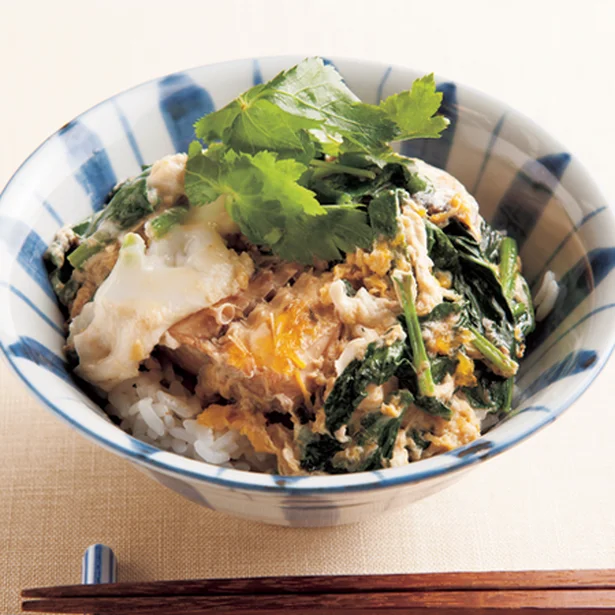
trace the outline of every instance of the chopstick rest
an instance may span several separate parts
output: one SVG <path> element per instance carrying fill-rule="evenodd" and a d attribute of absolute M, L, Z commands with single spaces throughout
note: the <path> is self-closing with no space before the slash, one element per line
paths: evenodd
<path fill-rule="evenodd" d="M 82 560 L 82 584 L 87 585 L 94 585 L 112 583 L 117 582 L 117 561 L 112 549 L 105 545 L 97 543 L 89 546 L 84 553 Z"/>

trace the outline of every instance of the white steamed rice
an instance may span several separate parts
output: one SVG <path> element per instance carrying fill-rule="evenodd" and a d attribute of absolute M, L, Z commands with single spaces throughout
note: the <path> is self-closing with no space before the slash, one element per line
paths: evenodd
<path fill-rule="evenodd" d="M 151 357 L 145 364 L 148 371 L 140 372 L 138 377 L 122 382 L 109 393 L 106 412 L 120 420 L 120 428 L 142 441 L 181 455 L 213 464 L 237 469 L 270 472 L 275 470 L 275 455 L 256 453 L 247 438 L 235 430 L 218 432 L 199 424 L 196 419 L 202 410 L 199 399 L 182 385 L 182 377 L 176 374 L 170 364 L 162 365 Z"/>

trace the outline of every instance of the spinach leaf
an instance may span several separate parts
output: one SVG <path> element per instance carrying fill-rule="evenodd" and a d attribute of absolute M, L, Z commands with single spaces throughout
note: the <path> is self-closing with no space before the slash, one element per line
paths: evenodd
<path fill-rule="evenodd" d="M 427 245 L 428 255 L 434 263 L 435 267 L 439 269 L 455 271 L 458 266 L 458 254 L 455 247 L 444 231 L 426 219 L 425 226 L 427 237 Z"/>
<path fill-rule="evenodd" d="M 447 374 L 453 374 L 456 367 L 457 361 L 447 356 L 436 356 L 431 361 L 431 369 L 433 378 L 435 383 L 440 384 Z"/>
<path fill-rule="evenodd" d="M 523 299 L 519 302 L 515 302 L 512 308 L 516 323 L 524 337 L 530 334 L 535 329 L 535 317 L 531 293 L 527 281 L 521 276 L 521 281 L 523 292 Z"/>
<path fill-rule="evenodd" d="M 150 172 L 148 168 L 139 175 L 123 183 L 114 192 L 109 202 L 105 207 L 85 221 L 73 227 L 73 231 L 80 236 L 80 245 L 67 257 L 73 268 L 80 268 L 91 256 L 99 251 L 106 245 L 116 240 L 120 234 L 134 227 L 152 213 L 155 209 L 148 199 L 146 182 Z"/>
<path fill-rule="evenodd" d="M 517 275 L 517 259 L 518 253 L 516 241 L 512 238 L 506 237 L 501 241 L 500 248 L 500 266 L 499 264 L 500 280 L 504 295 L 510 302 L 513 294 Z"/>
<path fill-rule="evenodd" d="M 369 345 L 362 360 L 354 359 L 336 380 L 334 385 L 324 404 L 324 409 L 326 417 L 326 426 L 330 433 L 333 433 L 346 423 L 358 405 L 367 395 L 367 385 L 372 384 L 381 385 L 394 375 L 404 358 L 404 342 L 398 341 L 389 346 L 377 346 L 375 342 Z"/>
<path fill-rule="evenodd" d="M 420 431 L 415 429 L 411 429 L 410 436 L 414 441 L 417 446 L 423 450 L 427 449 L 431 444 L 431 442 L 427 440 L 423 437 L 427 432 L 422 430 Z"/>
<path fill-rule="evenodd" d="M 505 414 L 510 411 L 512 403 L 512 397 L 514 382 L 514 378 L 502 378 L 486 372 L 479 375 L 477 385 L 471 388 L 462 386 L 462 390 L 471 406 L 477 409 L 486 409 L 491 413 Z"/>
<path fill-rule="evenodd" d="M 345 204 L 354 203 L 367 203 L 381 191 L 398 188 L 406 190 L 410 195 L 427 188 L 427 182 L 419 173 L 413 161 L 392 153 L 384 154 L 379 157 L 362 153 L 353 152 L 344 154 L 334 161 L 314 160 L 310 163 L 310 168 L 301 176 L 300 183 L 314 192 L 319 202 L 325 205 L 333 203 Z"/>
<path fill-rule="evenodd" d="M 368 209 L 370 224 L 376 235 L 382 235 L 389 238 L 393 238 L 397 235 L 399 228 L 398 219 L 403 201 L 409 198 L 408 194 L 405 190 L 399 189 L 389 189 L 381 191 L 373 198 L 369 204 Z"/>
<path fill-rule="evenodd" d="M 433 416 L 437 416 L 449 420 L 452 418 L 452 410 L 434 397 L 418 396 L 415 401 L 416 406 L 422 410 Z"/>
<path fill-rule="evenodd" d="M 463 303 L 444 301 L 434 307 L 432 311 L 425 315 L 419 317 L 419 322 L 438 321 L 443 320 L 454 314 L 460 314 L 463 310 Z"/>
<path fill-rule="evenodd" d="M 308 472 L 325 471 L 329 471 L 332 457 L 338 452 L 342 450 L 343 446 L 334 438 L 328 435 L 320 435 L 316 434 L 305 446 L 300 464 L 302 469 Z"/>

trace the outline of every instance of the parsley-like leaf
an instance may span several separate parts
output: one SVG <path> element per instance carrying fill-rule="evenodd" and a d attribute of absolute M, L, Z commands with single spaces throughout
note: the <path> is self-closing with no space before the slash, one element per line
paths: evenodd
<path fill-rule="evenodd" d="M 314 193 L 296 182 L 306 169 L 305 165 L 290 159 L 279 159 L 274 153 L 263 151 L 254 155 L 238 154 L 230 149 L 223 153 L 215 147 L 210 155 L 192 147 L 191 154 L 187 163 L 185 181 L 186 194 L 193 205 L 209 203 L 221 195 L 226 195 L 226 208 L 243 233 L 254 244 L 268 246 L 284 260 L 312 263 L 314 257 L 330 260 L 340 259 L 341 251 L 347 252 L 359 247 L 370 247 L 373 237 L 365 212 L 351 207 L 323 207 L 317 200 Z"/>
<path fill-rule="evenodd" d="M 418 138 L 439 138 L 441 133 L 449 124 L 448 119 L 442 116 L 435 115 L 440 107 L 442 99 L 442 93 L 436 91 L 435 79 L 433 73 L 414 81 L 411 90 L 392 95 L 382 102 L 380 106 L 387 114 L 390 119 L 398 126 L 399 132 L 393 140 L 402 140 Z"/>
<path fill-rule="evenodd" d="M 270 247 L 280 258 L 310 264 L 316 257 L 328 261 L 340 259 L 343 253 L 371 246 L 375 232 L 383 232 L 373 218 L 371 227 L 365 208 L 372 196 L 381 189 L 404 187 L 413 193 L 426 187 L 411 163 L 394 154 L 389 145 L 390 140 L 438 135 L 448 121 L 435 115 L 442 97 L 436 90 L 432 75 L 416 81 L 411 91 L 390 97 L 378 106 L 363 103 L 352 93 L 334 67 L 325 65 L 321 58 L 310 58 L 279 74 L 270 81 L 249 89 L 222 109 L 203 117 L 195 125 L 196 137 L 210 144 L 205 153 L 199 141 L 190 145 L 185 182 L 186 193 L 192 205 L 204 205 L 224 194 L 227 211 L 252 244 Z"/>
<path fill-rule="evenodd" d="M 290 69 L 282 72 L 269 82 L 253 87 L 223 108 L 200 119 L 195 125 L 197 137 L 206 141 L 219 139 L 237 151 L 251 153 L 263 150 L 275 151 L 282 155 L 308 160 L 314 156 L 314 143 L 318 143 L 320 152 L 334 153 L 342 139 L 346 143 L 345 148 L 368 152 L 381 149 L 397 134 L 395 125 L 380 107 L 363 103 L 350 91 L 334 68 L 324 64 L 321 58 L 309 58 Z"/>

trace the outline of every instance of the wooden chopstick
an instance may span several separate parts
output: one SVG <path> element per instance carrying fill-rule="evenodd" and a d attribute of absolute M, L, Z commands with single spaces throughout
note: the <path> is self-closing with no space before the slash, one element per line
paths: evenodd
<path fill-rule="evenodd" d="M 315 613 L 403 613 L 407 615 L 424 615 L 427 609 L 439 615 L 466 615 L 484 613 L 503 615 L 516 615 L 539 611 L 539 615 L 555 614 L 570 611 L 577 615 L 584 613 L 615 613 L 615 590 L 571 589 L 551 590 L 473 590 L 385 592 L 353 594 L 289 594 L 193 596 L 84 598 L 80 597 L 46 599 L 23 602 L 22 610 L 50 613 L 95 613 L 102 615 L 146 614 L 151 615 L 202 615 L 213 613 L 220 615 L 279 615 L 294 611 L 302 614 Z"/>
<path fill-rule="evenodd" d="M 105 584 L 101 585 L 74 585 L 24 589 L 21 594 L 24 598 L 117 597 L 231 595 L 350 593 L 401 592 L 414 591 L 487 590 L 544 590 L 589 588 L 594 589 L 615 589 L 615 570 L 568 570 L 564 571 L 524 571 L 469 573 L 446 573 L 382 575 L 266 577 L 230 579 L 214 579 Z"/>

